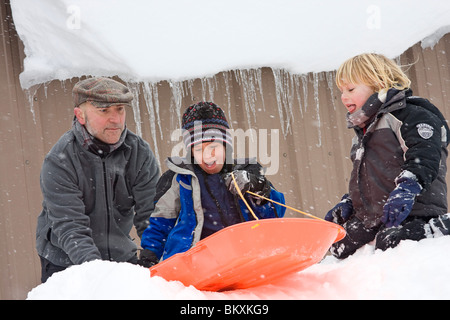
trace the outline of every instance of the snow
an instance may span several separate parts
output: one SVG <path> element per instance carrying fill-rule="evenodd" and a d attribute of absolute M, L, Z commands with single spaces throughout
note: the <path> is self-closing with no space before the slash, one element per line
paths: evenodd
<path fill-rule="evenodd" d="M 209 77 L 221 71 L 266 67 L 285 69 L 294 74 L 335 70 L 346 59 L 363 52 L 380 52 L 393 59 L 421 40 L 424 47 L 432 47 L 450 28 L 450 1 L 428 0 L 424 6 L 423 0 L 366 0 L 362 1 L 346 0 L 335 1 L 251 0 L 198 0 L 194 1 L 174 0 L 168 1 L 136 0 L 125 2 L 121 0 L 10 0 L 16 29 L 25 47 L 24 69 L 19 78 L 24 89 L 56 79 L 63 80 L 86 75 L 118 76 L 127 82 L 157 82 L 163 80 L 173 81 Z"/>
<path fill-rule="evenodd" d="M 367 245 L 358 250 L 353 256 L 341 261 L 329 256 L 317 264 L 305 270 L 285 277 L 272 284 L 247 289 L 224 292 L 210 292 L 200 291 L 191 286 L 187 287 L 176 281 L 167 281 L 159 277 L 150 277 L 148 269 L 130 264 L 102 261 L 94 261 L 71 267 L 62 272 L 56 273 L 44 284 L 39 285 L 28 293 L 28 299 L 118 299 L 199 300 L 235 300 L 322 299 L 450 299 L 450 285 L 447 281 L 450 277 L 450 255 L 447 254 L 450 249 L 450 235 L 441 237 L 425 239 L 418 242 L 407 240 L 402 242 L 395 248 L 384 251 L 374 250 L 373 245 Z"/>
<path fill-rule="evenodd" d="M 450 1 L 428 0 L 425 5 L 422 0 L 339 0 L 316 1 L 270 0 L 197 0 L 193 1 L 115 0 L 10 0 L 15 27 L 25 47 L 24 69 L 19 78 L 23 89 L 54 80 L 64 80 L 88 75 L 118 76 L 129 84 L 134 93 L 138 95 L 137 83 L 143 83 L 144 95 L 149 113 L 152 117 L 152 135 L 154 142 L 162 138 L 156 83 L 162 80 L 170 81 L 178 116 L 183 90 L 180 81 L 201 78 L 211 97 L 214 91 L 214 75 L 220 72 L 241 69 L 236 76 L 245 90 L 245 107 L 247 114 L 255 111 L 253 93 L 261 88 L 259 67 L 272 67 L 276 81 L 278 109 L 284 136 L 289 131 L 292 116 L 291 101 L 293 95 L 280 89 L 287 88 L 291 93 L 303 90 L 304 102 L 308 93 L 302 75 L 313 71 L 315 107 L 318 116 L 318 72 L 335 70 L 344 60 L 363 52 L 379 52 L 393 59 L 421 40 L 422 48 L 433 47 L 442 36 L 450 31 Z M 450 254 L 450 235 L 418 242 L 404 241 L 396 248 L 381 252 L 368 245 L 341 262 L 330 256 L 319 263 L 303 271 L 286 277 L 272 284 L 249 289 L 219 293 L 205 292 L 157 277 L 150 278 L 148 269 L 125 263 L 95 261 L 72 267 L 55 275 L 29 292 L 28 299 L 190 299 L 194 300 L 229 299 L 450 299 Z M 326 73 L 329 89 L 332 90 L 332 75 Z M 281 104 L 287 107 L 285 120 Z M 322 145 L 320 134 L 316 147 Z M 317 118 L 319 134 L 321 122 Z M 228 80 L 230 72 L 223 75 Z"/>

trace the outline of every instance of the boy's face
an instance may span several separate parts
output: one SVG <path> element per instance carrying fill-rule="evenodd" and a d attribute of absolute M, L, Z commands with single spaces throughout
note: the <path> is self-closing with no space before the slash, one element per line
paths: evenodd
<path fill-rule="evenodd" d="M 219 173 L 222 169 L 225 161 L 225 148 L 221 142 L 216 142 L 208 142 L 200 143 L 192 147 L 192 153 L 196 162 L 206 173 L 211 174 Z"/>
<path fill-rule="evenodd" d="M 348 83 L 344 82 L 344 85 L 340 88 L 341 92 L 341 98 L 342 102 L 345 106 L 350 114 L 351 114 L 360 109 L 371 95 L 374 93 L 374 90 L 370 87 L 364 84 L 356 84 Z"/>

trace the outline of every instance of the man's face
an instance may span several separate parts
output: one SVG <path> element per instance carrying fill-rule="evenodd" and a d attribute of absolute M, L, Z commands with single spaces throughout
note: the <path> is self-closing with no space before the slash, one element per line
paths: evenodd
<path fill-rule="evenodd" d="M 105 143 L 110 144 L 114 144 L 118 142 L 122 133 L 125 129 L 126 109 L 126 105 L 115 105 L 105 108 L 100 108 L 95 106 L 89 102 L 86 102 L 74 109 L 75 115 L 80 123 L 85 126 L 87 130 L 91 135 Z"/>

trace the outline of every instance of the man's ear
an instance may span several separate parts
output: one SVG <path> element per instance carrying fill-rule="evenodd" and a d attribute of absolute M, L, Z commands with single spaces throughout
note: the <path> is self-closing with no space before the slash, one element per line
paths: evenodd
<path fill-rule="evenodd" d="M 77 107 L 74 108 L 74 113 L 77 119 L 81 125 L 84 125 L 86 121 L 85 120 L 85 116 L 84 112 L 81 108 Z"/>

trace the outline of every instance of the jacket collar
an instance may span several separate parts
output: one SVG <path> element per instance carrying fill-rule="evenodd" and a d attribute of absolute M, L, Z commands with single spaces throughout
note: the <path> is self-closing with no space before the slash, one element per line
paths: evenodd
<path fill-rule="evenodd" d="M 194 165 L 189 162 L 186 158 L 176 157 L 168 157 L 165 162 L 168 168 L 172 171 L 176 173 L 189 174 L 193 175 L 194 173 Z"/>
<path fill-rule="evenodd" d="M 406 107 L 406 98 L 413 95 L 411 89 L 402 90 L 398 90 L 393 88 L 387 92 L 386 102 L 382 104 L 380 108 L 370 117 L 368 117 L 368 122 L 365 127 L 367 128 L 372 127 L 373 123 L 377 121 L 378 118 L 387 113 L 393 112 L 393 111 L 402 109 Z M 348 125 L 349 128 L 353 128 L 357 131 L 366 132 L 366 130 L 353 125 Z"/>
<path fill-rule="evenodd" d="M 86 130 L 85 126 L 81 125 L 78 120 L 74 117 L 72 129 L 77 140 L 85 150 L 89 151 L 101 157 L 106 157 L 110 153 L 118 149 L 122 144 L 123 146 L 127 133 L 127 128 L 123 131 L 121 136 L 118 142 L 114 144 L 107 144 L 99 140 L 94 137 Z"/>
<path fill-rule="evenodd" d="M 406 101 L 405 101 L 407 97 L 412 96 L 412 90 L 410 89 L 402 90 L 390 89 L 387 94 L 386 101 L 383 106 L 380 110 L 380 112 L 384 113 L 388 113 L 397 110 L 402 109 L 406 107 Z"/>

